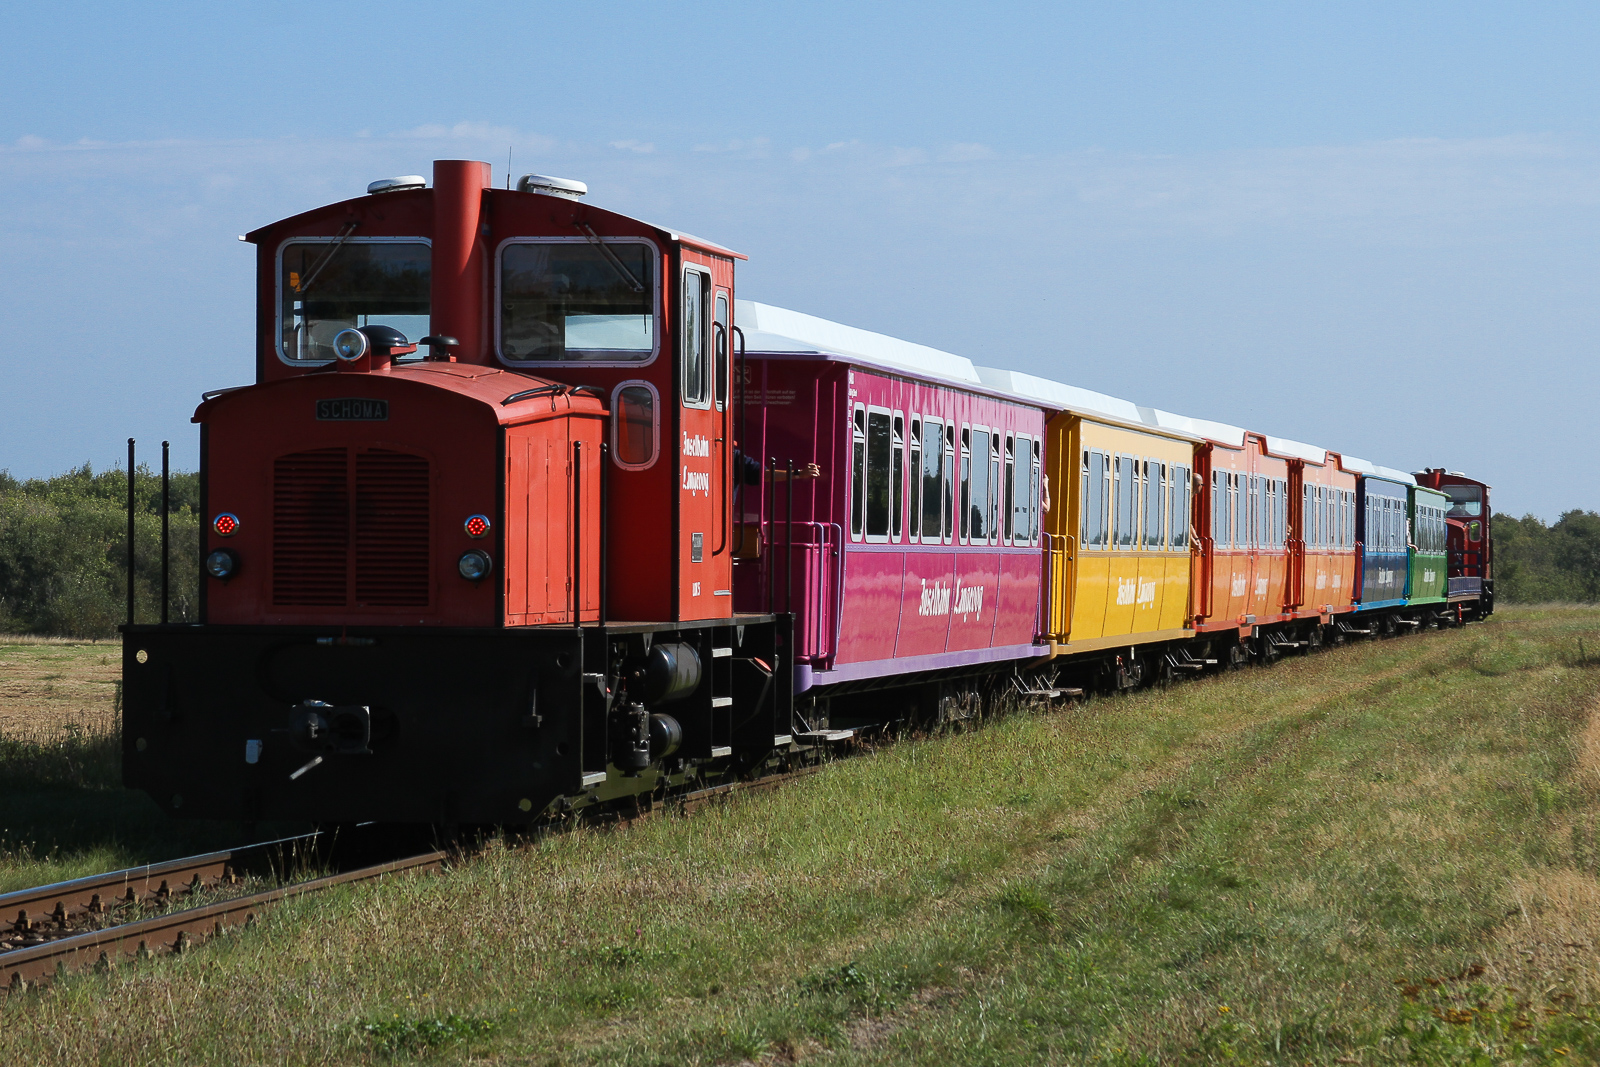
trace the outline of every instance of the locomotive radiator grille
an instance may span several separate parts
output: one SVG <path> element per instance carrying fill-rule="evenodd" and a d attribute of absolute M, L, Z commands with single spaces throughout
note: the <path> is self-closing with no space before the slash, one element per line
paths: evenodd
<path fill-rule="evenodd" d="M 352 454 L 343 447 L 295 453 L 277 458 L 274 465 L 273 604 L 282 607 L 425 607 L 429 602 L 430 472 L 427 458 L 394 451 L 372 450 Z"/>
<path fill-rule="evenodd" d="M 348 459 L 345 448 L 330 448 L 285 455 L 274 461 L 273 604 L 281 606 L 344 606 L 347 601 L 347 564 L 349 533 L 349 506 L 347 486 Z"/>
<path fill-rule="evenodd" d="M 389 606 L 426 606 L 429 599 L 429 463 L 423 457 L 374 449 L 356 456 L 355 531 L 355 598 L 358 605 Z"/>

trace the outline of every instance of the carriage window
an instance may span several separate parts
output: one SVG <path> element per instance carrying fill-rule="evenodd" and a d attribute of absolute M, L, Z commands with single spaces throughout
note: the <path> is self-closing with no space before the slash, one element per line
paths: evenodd
<path fill-rule="evenodd" d="M 999 433 L 993 433 L 990 439 L 989 466 L 989 492 L 987 525 L 991 538 L 998 538 L 1001 525 L 1000 514 L 1006 503 L 1001 499 L 1002 475 L 1002 465 L 1003 461 L 1001 439 Z"/>
<path fill-rule="evenodd" d="M 1228 476 L 1226 472 L 1214 471 L 1211 489 L 1211 533 L 1215 547 L 1222 548 L 1231 546 L 1231 538 L 1229 526 L 1230 515 L 1228 487 Z"/>
<path fill-rule="evenodd" d="M 960 494 L 961 502 L 959 513 L 960 536 L 963 543 L 969 539 L 971 527 L 970 514 L 972 504 L 972 476 L 971 427 L 962 430 L 960 463 L 961 485 Z"/>
<path fill-rule="evenodd" d="M 1116 459 L 1114 487 L 1115 494 L 1114 541 L 1117 548 L 1133 548 L 1135 541 L 1138 517 L 1137 504 L 1137 481 L 1136 462 L 1133 457 L 1118 455 Z"/>
<path fill-rule="evenodd" d="M 504 247 L 500 264 L 500 355 L 508 361 L 577 361 L 648 362 L 655 350 L 656 259 L 652 247 L 638 241 L 573 242 L 519 242 Z"/>
<path fill-rule="evenodd" d="M 970 538 L 975 543 L 986 543 L 992 538 L 994 533 L 990 519 L 992 513 L 989 477 L 991 465 L 991 437 L 987 430 L 976 429 L 971 432 L 971 461 L 972 465 L 970 519 Z"/>
<path fill-rule="evenodd" d="M 940 517 L 941 473 L 944 465 L 943 448 L 944 435 L 942 425 L 936 420 L 928 419 L 923 426 L 922 469 L 921 485 L 922 501 L 922 535 L 925 540 L 939 541 L 942 529 Z"/>
<path fill-rule="evenodd" d="M 280 255 L 280 315 L 282 356 L 293 361 L 318 362 L 334 360 L 333 339 L 342 329 L 380 324 L 396 328 L 413 343 L 429 332 L 431 251 L 429 244 L 419 241 L 378 241 L 352 238 L 296 241 L 283 244 Z"/>
<path fill-rule="evenodd" d="M 852 425 L 852 469 L 853 475 L 851 487 L 851 531 L 854 538 L 859 539 L 863 534 L 866 490 L 866 429 L 864 408 L 858 406 L 855 410 Z"/>
<path fill-rule="evenodd" d="M 1183 549 L 1187 547 L 1190 521 L 1190 510 L 1191 472 L 1187 466 L 1172 465 L 1169 475 L 1169 547 L 1173 549 Z"/>
<path fill-rule="evenodd" d="M 729 384 L 729 317 L 728 294 L 720 291 L 716 294 L 713 336 L 715 363 L 715 401 L 719 411 L 725 407 L 728 398 Z"/>
<path fill-rule="evenodd" d="M 1098 450 L 1084 451 L 1083 472 L 1082 509 L 1080 520 L 1080 541 L 1087 547 L 1104 548 L 1106 544 L 1106 480 L 1108 473 L 1106 455 Z"/>
<path fill-rule="evenodd" d="M 1278 520 L 1277 543 L 1280 548 L 1286 547 L 1288 529 L 1289 485 L 1287 480 L 1279 479 L 1278 484 Z"/>
<path fill-rule="evenodd" d="M 892 421 L 890 413 L 874 411 L 868 414 L 866 438 L 867 453 L 866 516 L 866 533 L 869 538 L 875 537 L 888 538 L 891 519 L 891 469 L 893 454 Z"/>
<path fill-rule="evenodd" d="M 1233 543 L 1235 548 L 1250 548 L 1249 531 L 1249 496 L 1248 475 L 1234 474 L 1230 476 L 1230 493 L 1233 503 Z"/>
<path fill-rule="evenodd" d="M 1032 444 L 1032 461 L 1030 465 L 1030 478 L 1029 501 L 1031 541 L 1035 543 L 1039 540 L 1041 531 L 1040 527 L 1039 510 L 1041 503 L 1040 483 L 1041 473 L 1041 441 L 1035 439 Z"/>
<path fill-rule="evenodd" d="M 905 445 L 904 418 L 902 414 L 896 413 L 893 419 L 893 448 L 891 482 L 892 537 L 897 541 L 901 536 L 903 526 L 904 490 L 904 451 Z"/>
<path fill-rule="evenodd" d="M 922 444 L 922 424 L 920 419 L 913 415 L 910 425 L 909 485 L 910 489 L 909 514 L 909 536 L 913 541 L 919 537 L 921 529 Z"/>
<path fill-rule="evenodd" d="M 1149 549 L 1159 549 L 1163 547 L 1163 533 L 1165 526 L 1164 510 L 1166 494 L 1164 483 L 1165 467 L 1159 461 L 1142 461 L 1145 471 L 1143 503 L 1143 530 L 1142 547 Z"/>
<path fill-rule="evenodd" d="M 653 464 L 656 458 L 659 436 L 654 387 L 645 382 L 627 382 L 618 386 L 613 395 L 613 457 L 620 468 L 637 470 L 646 468 Z"/>
<path fill-rule="evenodd" d="M 943 527 L 945 541 L 954 540 L 953 507 L 953 495 L 955 452 L 955 435 L 954 424 L 945 426 L 945 439 L 943 473 Z"/>
<path fill-rule="evenodd" d="M 1016 463 L 1021 465 L 1013 478 L 1011 470 L 1012 464 L 1008 462 L 1007 474 L 1009 503 L 1013 513 L 1011 536 L 1017 543 L 1026 544 L 1032 540 L 1031 518 L 1027 495 L 1029 488 L 1032 450 L 1030 437 L 1020 435 L 1015 439 Z M 1008 446 L 1013 440 L 1008 436 Z"/>

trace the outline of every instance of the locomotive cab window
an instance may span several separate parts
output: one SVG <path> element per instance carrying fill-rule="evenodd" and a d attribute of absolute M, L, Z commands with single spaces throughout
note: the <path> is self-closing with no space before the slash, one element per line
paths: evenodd
<path fill-rule="evenodd" d="M 499 255 L 499 353 L 509 362 L 561 362 L 646 363 L 656 354 L 655 302 L 657 298 L 656 253 L 652 246 L 636 240 L 591 242 L 581 239 L 518 241 L 506 244 Z"/>
<path fill-rule="evenodd" d="M 336 359 L 332 340 L 341 330 L 381 324 L 397 329 L 414 343 L 429 331 L 431 271 L 431 246 L 423 239 L 328 238 L 291 240 L 279 248 L 279 304 L 280 350 L 283 359 L 293 362 L 330 362 Z"/>

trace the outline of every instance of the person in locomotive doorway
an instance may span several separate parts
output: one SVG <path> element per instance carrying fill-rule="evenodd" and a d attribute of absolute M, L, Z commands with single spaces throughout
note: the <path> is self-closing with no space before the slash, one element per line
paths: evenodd
<path fill-rule="evenodd" d="M 734 471 L 733 506 L 734 514 L 742 519 L 742 533 L 734 551 L 735 558 L 754 558 L 760 556 L 761 548 L 759 524 L 756 516 L 746 516 L 743 510 L 743 489 L 744 485 L 759 486 L 763 484 L 763 464 L 758 458 L 745 456 L 735 440 L 732 457 Z M 820 466 L 813 461 L 793 470 L 793 479 L 798 482 L 818 479 L 823 475 Z M 789 470 L 774 468 L 769 474 L 774 482 L 787 482 L 791 476 Z"/>

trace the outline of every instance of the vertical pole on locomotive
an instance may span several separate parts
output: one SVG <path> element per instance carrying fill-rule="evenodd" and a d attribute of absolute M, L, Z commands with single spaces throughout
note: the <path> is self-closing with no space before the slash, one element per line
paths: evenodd
<path fill-rule="evenodd" d="M 769 457 L 763 473 L 764 486 L 770 484 L 770 506 L 766 510 L 767 541 L 766 545 L 768 588 L 768 612 L 776 614 L 776 480 L 777 462 L 776 457 Z"/>
<path fill-rule="evenodd" d="M 600 529 L 599 564 L 600 566 L 598 624 L 603 628 L 607 620 L 606 600 L 608 592 L 608 565 L 609 551 L 608 524 L 606 520 L 609 486 L 609 444 L 602 440 L 600 447 L 600 482 L 599 495 Z"/>
<path fill-rule="evenodd" d="M 573 513 L 572 531 L 573 541 L 572 557 L 573 613 L 573 626 L 577 628 L 581 627 L 581 587 L 582 581 L 581 558 L 581 534 L 582 528 L 581 505 L 581 441 L 573 441 L 572 453 L 573 495 L 572 499 Z"/>
<path fill-rule="evenodd" d="M 127 541 L 126 609 L 127 625 L 132 626 L 135 621 L 135 602 L 134 585 L 135 549 L 135 439 L 130 437 L 128 441 Z"/>
<path fill-rule="evenodd" d="M 786 553 L 785 564 L 786 590 L 785 613 L 792 612 L 793 577 L 792 573 L 793 557 L 793 520 L 795 463 L 792 458 L 787 461 L 786 470 L 787 482 L 786 489 L 787 495 L 786 518 Z"/>
<path fill-rule="evenodd" d="M 162 441 L 161 522 L 161 595 L 160 620 L 163 625 L 169 623 L 169 589 L 170 557 L 169 544 L 170 530 L 169 519 L 170 479 L 169 456 L 169 441 Z"/>

